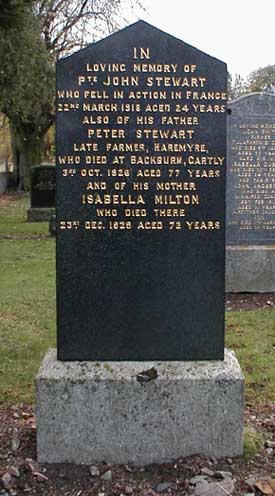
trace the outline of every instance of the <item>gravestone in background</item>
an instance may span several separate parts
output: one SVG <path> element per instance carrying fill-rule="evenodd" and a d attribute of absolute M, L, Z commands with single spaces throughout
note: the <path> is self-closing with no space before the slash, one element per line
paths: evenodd
<path fill-rule="evenodd" d="M 0 194 L 3 194 L 7 191 L 9 179 L 9 173 L 5 171 L 1 171 L 0 169 Z"/>
<path fill-rule="evenodd" d="M 37 379 L 38 456 L 41 461 L 90 463 L 104 459 L 112 463 L 148 463 L 168 460 L 185 454 L 198 453 L 228 456 L 242 452 L 243 378 L 237 361 L 231 352 L 224 353 L 225 180 L 226 148 L 226 89 L 227 73 L 225 64 L 143 22 L 139 22 L 58 62 L 57 70 L 57 294 L 58 356 L 51 350 L 46 356 Z"/>
<path fill-rule="evenodd" d="M 275 290 L 275 253 L 274 249 L 275 237 L 275 95 L 256 93 L 239 98 L 229 104 L 228 131 L 227 201 L 227 264 L 227 291 L 242 291 L 271 292 Z"/>
<path fill-rule="evenodd" d="M 31 208 L 42 208 L 46 207 L 55 208 L 55 186 L 56 182 L 55 173 L 55 167 L 52 165 L 40 165 L 42 166 L 37 166 L 32 169 L 31 192 Z"/>
<path fill-rule="evenodd" d="M 56 178 L 56 169 L 54 165 L 50 164 L 43 164 L 32 168 L 31 183 L 31 191 L 30 193 L 31 205 L 28 211 L 28 219 L 30 222 L 41 221 L 48 221 L 55 212 L 55 200 Z"/>
<path fill-rule="evenodd" d="M 275 108 L 275 95 L 259 94 L 245 96 L 229 104 L 230 112 L 228 120 L 228 158 L 227 181 L 227 243 L 236 245 L 241 244 L 254 244 L 258 245 L 269 244 L 274 244 L 275 240 Z"/>

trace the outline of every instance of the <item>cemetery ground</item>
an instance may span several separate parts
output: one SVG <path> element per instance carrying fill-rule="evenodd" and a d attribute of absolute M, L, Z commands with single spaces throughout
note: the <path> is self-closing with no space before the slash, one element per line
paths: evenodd
<path fill-rule="evenodd" d="M 212 457 L 194 456 L 177 460 L 170 464 L 152 465 L 148 467 L 110 466 L 106 460 L 93 467 L 82 466 L 37 464 L 35 449 L 34 378 L 47 348 L 55 346 L 55 243 L 48 233 L 48 223 L 26 223 L 28 196 L 10 193 L 0 196 L 0 327 L 1 331 L 0 372 L 1 405 L 0 420 L 0 494 L 14 496 L 23 494 L 83 496 L 94 495 L 139 495 L 154 496 L 159 494 L 182 495 L 188 494 L 216 496 L 230 494 L 238 496 L 249 494 L 275 494 L 275 411 L 275 302 L 274 295 L 227 295 L 226 306 L 226 346 L 235 350 L 246 379 L 245 450 L 242 458 L 216 460 Z"/>

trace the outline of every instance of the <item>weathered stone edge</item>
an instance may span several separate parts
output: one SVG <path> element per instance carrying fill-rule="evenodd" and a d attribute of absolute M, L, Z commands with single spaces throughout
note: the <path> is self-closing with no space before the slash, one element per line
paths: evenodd
<path fill-rule="evenodd" d="M 110 381 L 127 380 L 136 379 L 136 375 L 153 367 L 157 370 L 158 376 L 156 380 L 165 380 L 173 378 L 174 380 L 191 379 L 204 380 L 216 378 L 218 380 L 226 380 L 227 374 L 229 374 L 231 379 L 244 380 L 240 366 L 233 351 L 225 348 L 225 361 L 191 361 L 139 362 L 81 362 L 77 361 L 63 362 L 57 360 L 56 349 L 49 349 L 44 358 L 40 368 L 36 377 L 36 381 L 60 381 L 60 379 L 69 380 L 76 383 L 89 379 L 96 379 Z"/>

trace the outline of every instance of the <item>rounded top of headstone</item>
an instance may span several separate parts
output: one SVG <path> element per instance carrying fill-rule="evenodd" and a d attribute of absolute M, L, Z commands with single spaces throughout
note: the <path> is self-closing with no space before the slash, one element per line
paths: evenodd
<path fill-rule="evenodd" d="M 228 102 L 228 106 L 229 110 L 234 107 L 234 115 L 237 116 L 236 109 L 243 113 L 242 114 L 254 116 L 259 115 L 275 116 L 275 95 L 271 93 L 261 92 L 254 92 L 242 96 L 232 101 Z"/>
<path fill-rule="evenodd" d="M 262 91 L 264 92 L 252 92 L 247 94 L 241 95 L 241 96 L 230 101 L 230 103 L 234 103 L 234 102 L 249 98 L 257 96 L 263 97 L 268 96 L 275 97 L 275 94 Z"/>

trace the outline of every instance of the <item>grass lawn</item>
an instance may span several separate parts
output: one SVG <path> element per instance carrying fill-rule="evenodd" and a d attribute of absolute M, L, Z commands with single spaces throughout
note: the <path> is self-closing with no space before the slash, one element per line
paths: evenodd
<path fill-rule="evenodd" d="M 29 194 L 9 194 L 7 195 L 0 195 L 0 234 L 18 235 L 22 234 L 26 235 L 31 234 L 41 234 L 43 235 L 48 234 L 49 230 L 48 222 L 32 223 L 27 222 L 27 210 L 30 205 Z"/>
<path fill-rule="evenodd" d="M 233 312 L 227 312 L 226 319 L 226 346 L 235 351 L 245 376 L 246 390 L 246 396 L 249 401 L 263 401 L 268 400 L 275 401 L 275 369 L 274 365 L 275 361 L 275 308 L 271 309 L 264 309 Z"/>
<path fill-rule="evenodd" d="M 26 223 L 26 210 L 28 206 L 28 198 L 24 196 L 11 201 L 0 203 L 0 234 L 13 234 L 13 239 L 0 239 L 0 272 L 1 276 L 0 293 L 0 403 L 6 404 L 33 403 L 34 399 L 33 381 L 46 349 L 55 345 L 56 326 L 55 319 L 55 243 L 54 238 L 32 239 L 31 234 L 48 234 L 48 223 Z M 228 312 L 226 319 L 226 345 L 235 350 L 246 378 L 246 395 L 248 400 L 264 401 L 268 400 L 275 401 L 275 309 Z M 23 233 L 29 235 L 28 239 L 19 239 Z M 15 234 L 19 235 L 17 240 Z"/>
<path fill-rule="evenodd" d="M 33 380 L 45 351 L 51 346 L 55 346 L 55 240 L 49 237 L 37 240 L 37 234 L 48 235 L 48 223 L 28 223 L 26 213 L 29 203 L 28 195 L 1 195 L 0 200 L 0 236 L 12 235 L 11 239 L 0 239 L 0 373 L 0 403 L 9 404 L 24 402 L 32 402 L 34 397 Z M 25 234 L 28 239 L 20 239 Z"/>
<path fill-rule="evenodd" d="M 0 300 L 0 338 L 1 342 L 0 363 L 0 381 L 1 399 L 4 403 L 33 402 L 33 379 L 45 352 L 49 347 L 55 345 L 55 295 L 54 240 L 50 239 L 34 240 L 0 240 L 0 269 L 1 277 Z"/>

